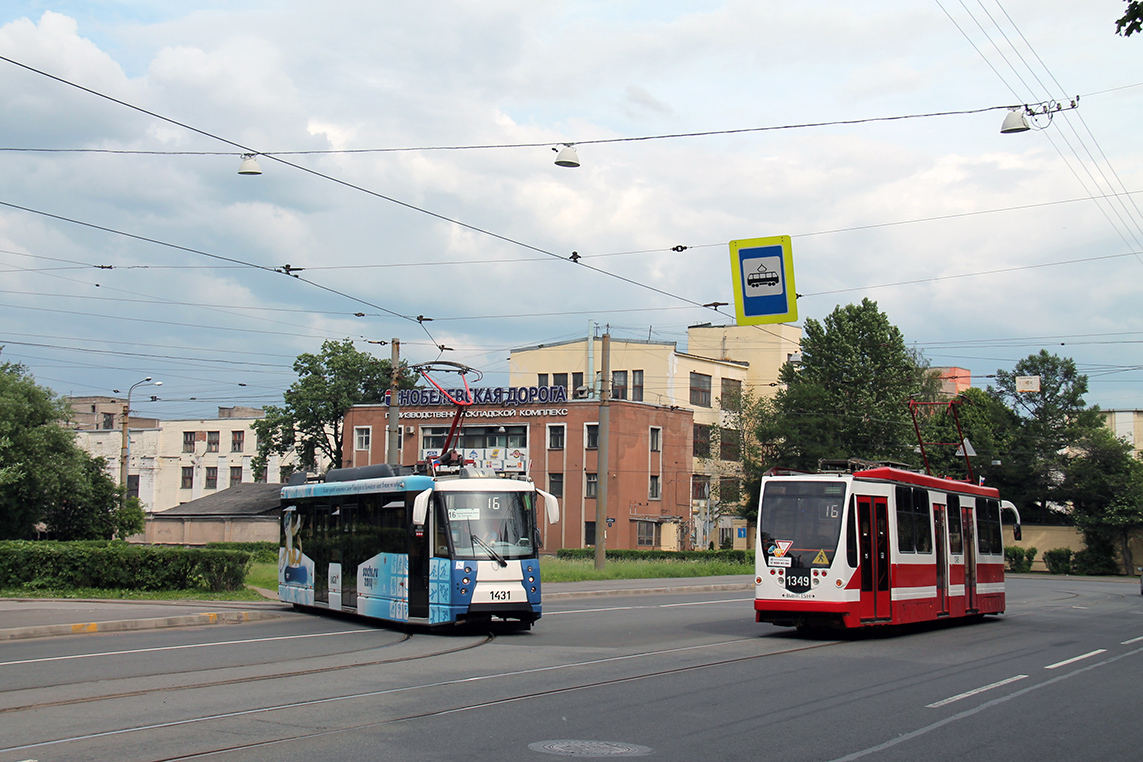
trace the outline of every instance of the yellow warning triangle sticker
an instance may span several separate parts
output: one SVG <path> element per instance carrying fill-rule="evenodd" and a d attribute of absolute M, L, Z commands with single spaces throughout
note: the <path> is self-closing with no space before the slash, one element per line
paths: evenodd
<path fill-rule="evenodd" d="M 824 549 L 819 551 L 812 563 L 815 564 L 820 564 L 829 565 L 830 562 L 825 553 Z"/>

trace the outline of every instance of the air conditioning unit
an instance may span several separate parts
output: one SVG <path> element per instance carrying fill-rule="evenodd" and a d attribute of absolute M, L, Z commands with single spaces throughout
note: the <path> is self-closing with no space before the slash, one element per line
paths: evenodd
<path fill-rule="evenodd" d="M 405 427 L 405 431 L 407 435 L 411 435 L 415 433 L 415 427 L 410 425 Z"/>

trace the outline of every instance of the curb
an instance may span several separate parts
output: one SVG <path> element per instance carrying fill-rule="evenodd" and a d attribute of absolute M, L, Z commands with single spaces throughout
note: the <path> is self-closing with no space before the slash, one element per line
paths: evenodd
<path fill-rule="evenodd" d="M 167 628 L 186 626 L 199 626 L 221 624 L 232 624 L 277 618 L 282 614 L 278 612 L 256 611 L 224 611 L 145 619 L 122 620 L 69 624 L 31 626 L 5 629 L 0 629 L 0 641 L 4 641 L 54 636 L 90 634 Z"/>

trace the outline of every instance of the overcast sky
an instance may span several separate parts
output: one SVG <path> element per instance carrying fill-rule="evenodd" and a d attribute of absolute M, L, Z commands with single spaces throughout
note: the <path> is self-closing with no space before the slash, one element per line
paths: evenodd
<path fill-rule="evenodd" d="M 279 404 L 297 355 L 343 337 L 385 359 L 394 336 L 411 363 L 446 358 L 484 371 L 483 385 L 505 385 L 509 349 L 584 336 L 593 320 L 616 337 L 680 342 L 691 323 L 733 323 L 733 305 L 716 312 L 700 305 L 733 300 L 728 241 L 791 235 L 800 322 L 871 297 L 933 365 L 970 368 L 976 387 L 1040 349 L 1073 359 L 1091 381 L 1087 402 L 1106 408 L 1143 408 L 1143 179 L 1139 135 L 1143 101 L 1143 36 L 1116 36 L 1121 0 L 882 0 L 878 2 L 445 0 L 438 2 L 7 2 L 0 11 L 0 126 L 0 360 L 20 362 L 59 394 L 113 394 L 150 375 L 164 386 L 135 390 L 135 413 L 163 418 L 214 417 L 218 406 Z M 1002 136 L 1003 106 L 1047 101 L 1065 108 L 1030 132 Z M 558 168 L 552 148 L 575 142 L 583 166 Z M 261 176 L 237 175 L 242 151 L 260 151 Z"/>

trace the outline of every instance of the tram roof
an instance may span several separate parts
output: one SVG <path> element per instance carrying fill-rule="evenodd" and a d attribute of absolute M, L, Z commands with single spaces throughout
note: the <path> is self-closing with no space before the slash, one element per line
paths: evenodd
<path fill-rule="evenodd" d="M 999 498 L 999 492 L 996 488 L 977 485 L 970 482 L 933 476 L 917 472 L 887 467 L 881 467 L 854 472 L 856 478 L 903 482 L 932 489 L 971 494 L 983 497 Z"/>
<path fill-rule="evenodd" d="M 999 499 L 999 492 L 996 488 L 983 486 L 960 480 L 932 476 L 918 472 L 890 467 L 876 467 L 863 470 L 850 472 L 800 473 L 766 477 L 768 479 L 842 479 L 851 478 L 869 481 L 878 481 L 910 484 L 931 489 Z"/>
<path fill-rule="evenodd" d="M 477 491 L 532 492 L 537 488 L 531 481 L 496 477 L 459 478 L 450 476 L 442 478 L 435 478 L 424 475 L 401 475 L 388 477 L 329 482 L 317 482 L 282 487 L 281 500 L 290 500 L 313 497 L 325 497 L 392 492 L 420 492 L 427 489 L 438 491 Z"/>

